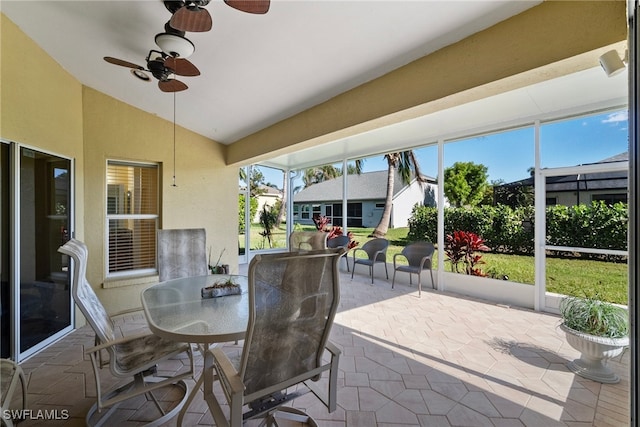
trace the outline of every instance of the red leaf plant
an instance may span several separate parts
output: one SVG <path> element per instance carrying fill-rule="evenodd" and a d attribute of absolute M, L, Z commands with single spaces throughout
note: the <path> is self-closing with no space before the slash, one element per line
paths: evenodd
<path fill-rule="evenodd" d="M 330 224 L 328 217 L 320 215 L 316 215 L 313 219 L 315 225 L 317 230 L 327 232 L 329 233 L 327 240 L 340 236 L 344 234 L 342 227 L 338 226 L 334 226 Z M 357 246 L 358 246 L 359 242 L 355 241 L 352 233 L 348 231 L 347 235 L 349 238 L 349 243 L 348 248 L 349 250 Z"/>
<path fill-rule="evenodd" d="M 473 232 L 461 231 L 454 231 L 453 235 L 446 235 L 445 253 L 448 261 L 452 262 L 452 271 L 465 274 L 483 277 L 488 275 L 476 266 L 486 263 L 481 259 L 482 255 L 475 254 L 476 251 L 488 251 L 491 249 L 485 245 L 483 239 Z"/>

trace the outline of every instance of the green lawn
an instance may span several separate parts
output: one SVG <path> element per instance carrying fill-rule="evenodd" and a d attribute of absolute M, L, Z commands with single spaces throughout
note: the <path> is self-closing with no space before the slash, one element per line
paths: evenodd
<path fill-rule="evenodd" d="M 554 258 L 548 257 L 546 261 L 547 267 L 547 291 L 568 295 L 598 294 L 599 299 L 626 305 L 628 301 L 628 275 L 627 264 L 588 260 Z M 480 266 L 486 272 L 491 273 L 495 277 L 508 276 L 509 281 L 529 284 L 533 284 L 535 279 L 535 265 L 533 257 L 514 255 L 486 253 L 482 258 L 486 263 Z M 392 262 L 394 254 L 400 253 L 403 247 L 408 243 L 406 239 L 408 228 L 389 229 L 386 237 L 391 242 L 387 253 L 389 262 Z M 251 229 L 251 247 L 255 249 L 262 248 L 269 248 L 268 244 L 259 233 L 263 229 L 258 225 L 253 225 Z M 354 228 L 350 229 L 360 246 L 370 239 L 372 228 Z M 286 247 L 285 231 L 284 227 L 273 234 L 274 247 L 282 248 Z M 296 229 L 305 230 L 316 230 L 313 226 L 296 227 Z M 437 251 L 434 257 L 434 267 L 437 267 Z M 450 271 L 450 264 L 445 262 L 445 270 Z M 240 241 L 244 243 L 244 236 L 240 236 Z"/>

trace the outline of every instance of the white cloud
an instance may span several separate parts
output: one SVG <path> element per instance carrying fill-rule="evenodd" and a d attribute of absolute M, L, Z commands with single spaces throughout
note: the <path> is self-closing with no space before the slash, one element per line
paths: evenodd
<path fill-rule="evenodd" d="M 626 122 L 628 119 L 628 112 L 626 111 L 623 111 L 614 113 L 608 115 L 606 119 L 602 120 L 602 123 L 613 123 Z"/>

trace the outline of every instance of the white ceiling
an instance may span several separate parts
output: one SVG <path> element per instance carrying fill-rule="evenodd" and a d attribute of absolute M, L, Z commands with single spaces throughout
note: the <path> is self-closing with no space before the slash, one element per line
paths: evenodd
<path fill-rule="evenodd" d="M 305 0 L 272 0 L 271 9 L 266 15 L 252 15 L 230 8 L 220 0 L 212 0 L 207 7 L 213 17 L 213 30 L 205 33 L 187 33 L 187 37 L 196 45 L 196 52 L 188 59 L 200 69 L 202 76 L 181 78 L 190 88 L 176 95 L 177 111 L 176 120 L 179 125 L 222 143 L 228 144 L 390 71 L 398 67 L 534 6 L 541 1 L 495 1 Z M 169 120 L 173 119 L 173 95 L 160 92 L 155 83 L 145 83 L 133 77 L 128 69 L 107 63 L 101 58 L 109 56 L 144 66 L 149 50 L 155 48 L 154 36 L 162 31 L 171 15 L 160 0 L 132 1 L 21 1 L 1 0 L 0 10 L 81 83 L 143 110 Z"/>
<path fill-rule="evenodd" d="M 197 49 L 189 59 L 203 72 L 199 77 L 180 77 L 190 88 L 176 95 L 178 125 L 225 144 L 233 142 L 436 50 L 536 5 L 541 1 L 319 0 L 273 0 L 267 15 L 252 15 L 234 10 L 219 0 L 212 0 L 207 7 L 213 17 L 213 29 L 206 33 L 186 33 Z M 161 0 L 120 1 L 23 1 L 1 0 L 0 10 L 80 82 L 143 110 L 173 121 L 173 95 L 159 91 L 155 83 L 145 83 L 133 77 L 126 68 L 107 63 L 102 58 L 107 55 L 142 65 L 150 49 L 157 48 L 152 40 L 171 17 Z M 300 168 L 386 152 L 390 148 L 408 148 L 435 141 L 523 124 L 534 118 L 553 117 L 623 105 L 627 103 L 627 82 L 625 73 L 608 79 L 595 63 L 592 69 L 325 144 L 274 158 L 261 163 L 282 168 Z"/>

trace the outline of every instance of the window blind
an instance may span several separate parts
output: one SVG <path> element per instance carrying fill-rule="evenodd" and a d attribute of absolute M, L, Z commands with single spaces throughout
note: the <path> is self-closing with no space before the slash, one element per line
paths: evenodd
<path fill-rule="evenodd" d="M 106 202 L 108 235 L 108 274 L 134 272 L 156 268 L 156 232 L 158 227 L 159 213 L 159 203 L 158 166 L 126 163 L 113 161 L 109 161 L 107 167 L 107 198 Z"/>

